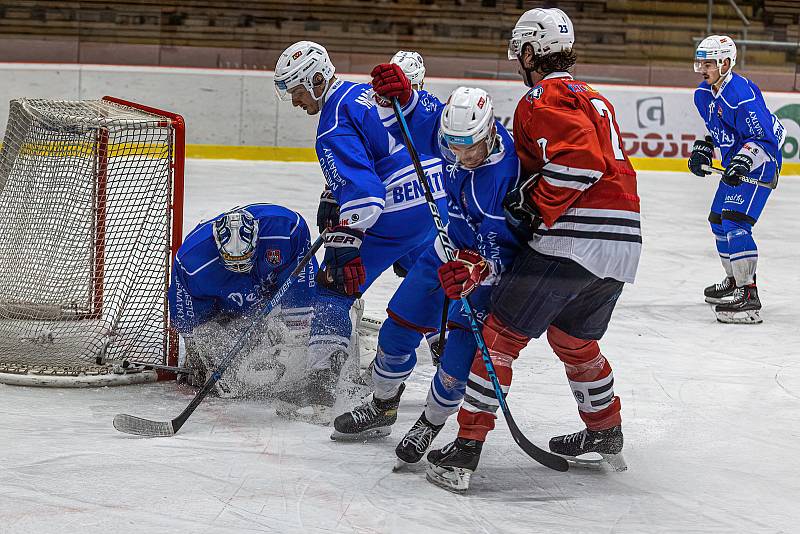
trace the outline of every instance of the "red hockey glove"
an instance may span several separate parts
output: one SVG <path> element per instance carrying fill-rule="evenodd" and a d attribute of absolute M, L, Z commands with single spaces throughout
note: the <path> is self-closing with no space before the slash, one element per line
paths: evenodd
<path fill-rule="evenodd" d="M 317 280 L 321 285 L 333 291 L 349 295 L 360 295 L 360 285 L 365 284 L 365 271 L 360 254 L 360 248 L 364 232 L 341 225 L 333 228 L 325 235 L 325 255 L 323 267 L 318 271 Z"/>
<path fill-rule="evenodd" d="M 439 279 L 447 297 L 452 300 L 457 300 L 468 295 L 478 285 L 491 274 L 491 268 L 488 262 L 475 251 L 465 249 L 455 250 L 455 259 L 440 266 L 438 270 Z"/>
<path fill-rule="evenodd" d="M 400 104 L 405 105 L 411 97 L 412 93 L 411 83 L 408 78 L 399 65 L 387 63 L 378 65 L 371 71 L 372 81 L 372 85 L 375 92 L 381 98 L 377 99 L 379 104 L 384 107 L 391 107 L 390 99 L 394 97 L 398 98 Z"/>

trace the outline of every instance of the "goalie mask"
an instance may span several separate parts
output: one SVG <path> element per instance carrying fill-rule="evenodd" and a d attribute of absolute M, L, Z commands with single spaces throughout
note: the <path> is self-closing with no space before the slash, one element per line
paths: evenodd
<path fill-rule="evenodd" d="M 258 221 L 246 209 L 237 209 L 225 214 L 214 222 L 212 233 L 220 256 L 226 268 L 231 271 L 239 273 L 246 273 L 251 271 L 254 264 L 256 247 L 258 238 Z"/>
<path fill-rule="evenodd" d="M 474 168 L 482 164 L 494 149 L 496 138 L 495 120 L 492 101 L 487 92 L 480 88 L 460 87 L 450 95 L 441 115 L 439 133 L 439 142 L 442 153 L 451 163 L 457 163 L 468 168 Z"/>
<path fill-rule="evenodd" d="M 526 44 L 530 44 L 535 58 L 572 49 L 575 41 L 573 24 L 569 18 L 562 10 L 555 8 L 536 8 L 523 13 L 514 27 L 508 47 L 508 59 L 522 61 L 521 57 Z M 523 63 L 522 67 L 525 72 L 525 82 L 528 87 L 532 86 L 531 72 L 537 68 L 527 69 Z"/>
<path fill-rule="evenodd" d="M 419 53 L 412 51 L 407 51 L 399 50 L 392 58 L 390 63 L 399 65 L 408 78 L 410 82 L 415 89 L 420 90 L 423 88 L 426 71 L 423 59 Z"/>
<path fill-rule="evenodd" d="M 715 63 L 720 72 L 720 77 L 725 77 L 733 68 L 736 62 L 737 50 L 734 42 L 729 36 L 716 35 L 712 35 L 702 40 L 696 50 L 694 60 L 694 71 L 698 73 L 702 72 L 704 62 L 710 61 Z M 729 69 L 723 73 L 722 68 L 725 59 L 730 59 L 730 64 Z"/>
<path fill-rule="evenodd" d="M 290 90 L 302 84 L 315 100 L 321 100 L 323 95 L 327 92 L 328 86 L 335 73 L 335 69 L 326 50 L 323 46 L 311 41 L 300 41 L 287 48 L 281 55 L 276 64 L 274 75 L 274 80 L 276 92 L 279 98 L 284 101 L 291 100 Z M 320 97 L 316 96 L 314 90 L 314 78 L 319 74 L 325 86 Z"/>

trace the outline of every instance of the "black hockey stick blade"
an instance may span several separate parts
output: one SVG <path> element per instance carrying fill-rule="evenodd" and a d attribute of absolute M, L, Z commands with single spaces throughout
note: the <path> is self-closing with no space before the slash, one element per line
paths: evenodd
<path fill-rule="evenodd" d="M 113 426 L 119 431 L 125 433 L 146 437 L 169 437 L 174 435 L 176 431 L 171 422 L 166 422 L 154 421 L 125 414 L 117 414 L 113 420 Z"/>
<path fill-rule="evenodd" d="M 518 427 L 510 412 L 506 408 L 504 415 L 511 434 L 513 438 L 520 448 L 530 457 L 542 465 L 551 469 L 561 472 L 566 472 L 569 468 L 569 464 L 566 459 L 549 451 L 545 451 L 528 440 Z"/>

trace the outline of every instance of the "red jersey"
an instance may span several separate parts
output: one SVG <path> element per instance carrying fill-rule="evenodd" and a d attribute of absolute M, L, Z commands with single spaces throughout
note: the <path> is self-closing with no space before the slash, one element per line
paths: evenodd
<path fill-rule="evenodd" d="M 600 278 L 610 277 L 625 282 L 633 282 L 641 250 L 639 207 L 635 172 L 623 148 L 613 107 L 603 96 L 586 83 L 573 79 L 568 73 L 554 73 L 535 85 L 519 102 L 515 112 L 513 133 L 524 176 L 542 174 L 532 193 L 532 199 L 544 220 L 528 245 L 543 254 L 571 258 Z"/>

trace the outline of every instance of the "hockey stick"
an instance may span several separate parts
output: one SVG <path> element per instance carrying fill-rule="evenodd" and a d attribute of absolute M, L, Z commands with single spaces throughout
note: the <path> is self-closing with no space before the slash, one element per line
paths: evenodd
<path fill-rule="evenodd" d="M 775 176 L 770 182 L 762 182 L 754 178 L 747 176 L 738 176 L 741 182 L 769 188 L 769 189 L 773 189 L 777 188 L 779 176 L 777 172 Z M 701 169 L 711 174 L 720 175 L 724 174 L 725 170 L 708 165 L 702 165 Z M 713 144 L 713 139 L 710 135 L 705 136 L 705 142 Z"/>
<path fill-rule="evenodd" d="M 470 326 L 473 333 L 495 393 L 513 438 L 523 451 L 533 459 L 543 465 L 552 469 L 563 472 L 569 470 L 568 462 L 562 457 L 541 449 L 528 440 L 522 433 L 511 415 L 480 327 L 467 297 L 462 297 L 461 302 L 470 322 Z M 439 242 L 444 250 L 445 256 L 448 261 L 454 261 L 454 248 L 447 234 L 427 180 L 422 168 L 419 157 L 416 151 L 406 122 L 397 99 L 392 97 L 393 108 L 405 143 L 424 191 L 425 197 L 437 230 Z"/>
<path fill-rule="evenodd" d="M 440 360 L 444 352 L 446 343 L 446 329 L 448 317 L 449 300 L 446 295 L 444 299 L 438 340 L 431 346 L 432 357 L 434 365 L 438 366 Z"/>
<path fill-rule="evenodd" d="M 777 176 L 770 182 L 763 182 L 748 176 L 738 176 L 741 182 L 755 185 L 771 189 L 775 189 L 778 184 L 778 177 Z M 707 165 L 702 165 L 701 169 L 709 173 L 721 176 L 726 170 Z"/>
<path fill-rule="evenodd" d="M 149 420 L 125 414 L 118 414 L 114 417 L 113 424 L 118 431 L 130 434 L 149 437 L 165 437 L 174 436 L 212 389 L 245 344 L 258 323 L 256 318 L 266 316 L 276 307 L 295 279 L 305 268 L 316 252 L 323 244 L 325 232 L 323 232 L 299 261 L 297 266 L 271 299 L 259 310 L 253 320 L 228 351 L 217 367 L 186 408 L 176 418 L 166 422 Z"/>

